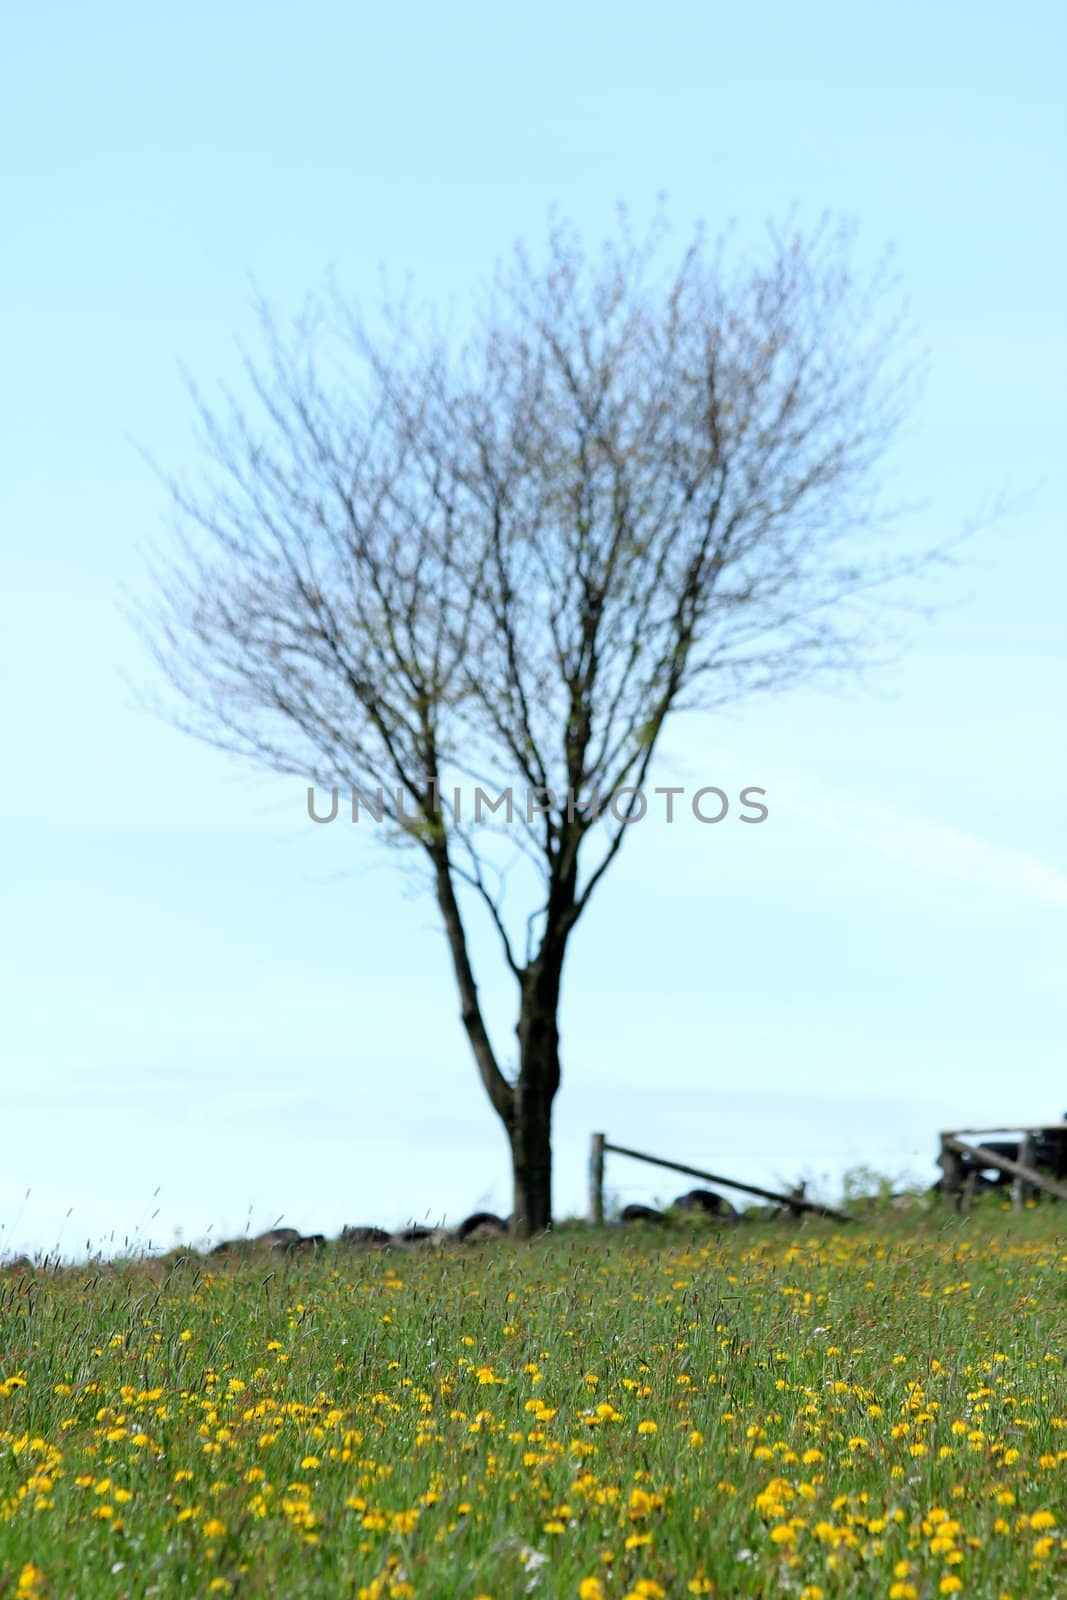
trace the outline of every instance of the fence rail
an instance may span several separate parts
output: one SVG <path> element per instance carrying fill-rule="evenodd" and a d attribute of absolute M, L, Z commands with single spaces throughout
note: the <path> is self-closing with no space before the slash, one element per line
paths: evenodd
<path fill-rule="evenodd" d="M 942 1136 L 958 1138 L 981 1136 L 998 1133 L 1019 1134 L 1064 1133 L 1067 1129 L 1067 1120 L 1051 1123 L 1024 1125 L 1003 1124 L 992 1127 L 980 1128 L 960 1128 L 944 1132 Z"/>
<path fill-rule="evenodd" d="M 788 1208 L 793 1215 L 807 1212 L 840 1221 L 852 1221 L 852 1217 L 847 1213 L 805 1198 L 797 1192 L 784 1194 L 681 1163 L 611 1143 L 603 1133 L 593 1133 L 590 1156 L 590 1219 L 596 1224 L 604 1221 L 603 1188 L 605 1153 L 612 1153 L 702 1179 L 716 1185 L 755 1196 Z"/>

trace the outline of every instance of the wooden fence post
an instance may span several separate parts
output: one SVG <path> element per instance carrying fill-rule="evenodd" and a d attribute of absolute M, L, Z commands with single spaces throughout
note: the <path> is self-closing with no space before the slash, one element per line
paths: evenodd
<path fill-rule="evenodd" d="M 1032 1188 L 1021 1174 L 1016 1174 L 1012 1182 L 1012 1204 L 1014 1210 L 1021 1211 L 1032 1192 Z M 1029 1167 L 1033 1165 L 1034 1149 L 1034 1139 L 1030 1133 L 1025 1133 L 1020 1143 L 1016 1159 L 1020 1165 Z"/>
<path fill-rule="evenodd" d="M 603 1187 L 605 1134 L 599 1132 L 592 1134 L 589 1171 L 589 1214 L 591 1223 L 598 1226 L 603 1224 L 604 1218 Z"/>
<path fill-rule="evenodd" d="M 942 1133 L 940 1153 L 937 1161 L 942 1170 L 942 1196 L 944 1204 L 950 1209 L 959 1211 L 961 1203 L 962 1175 L 962 1160 L 959 1152 L 949 1146 L 948 1136 Z"/>

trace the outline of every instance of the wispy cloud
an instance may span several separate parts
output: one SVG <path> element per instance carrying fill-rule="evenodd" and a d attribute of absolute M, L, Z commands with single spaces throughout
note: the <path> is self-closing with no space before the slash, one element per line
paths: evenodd
<path fill-rule="evenodd" d="M 1067 906 L 1067 874 L 1019 850 L 986 840 L 939 821 L 915 817 L 838 795 L 806 779 L 783 774 L 774 783 L 775 809 L 839 834 L 845 834 L 879 854 L 923 874 L 944 877 L 976 887 Z"/>

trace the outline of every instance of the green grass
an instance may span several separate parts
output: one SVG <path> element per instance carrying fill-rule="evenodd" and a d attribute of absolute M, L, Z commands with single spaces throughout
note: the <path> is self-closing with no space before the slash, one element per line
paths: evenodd
<path fill-rule="evenodd" d="M 1067 1213 L 1051 1205 L 1016 1215 L 985 1207 L 969 1219 L 881 1218 L 851 1228 L 783 1223 L 641 1235 L 566 1230 L 526 1247 L 496 1243 L 424 1253 L 354 1254 L 333 1246 L 316 1260 L 218 1265 L 195 1260 L 0 1276 L 0 1594 L 69 1597 L 175 1595 L 437 1597 L 759 1596 L 1026 1597 L 1067 1593 Z"/>

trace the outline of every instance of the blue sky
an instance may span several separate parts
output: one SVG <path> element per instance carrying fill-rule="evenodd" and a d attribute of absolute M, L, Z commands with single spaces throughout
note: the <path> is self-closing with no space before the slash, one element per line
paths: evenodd
<path fill-rule="evenodd" d="M 871 258 L 891 243 L 929 364 L 922 397 L 886 468 L 887 493 L 914 506 L 907 537 L 934 544 L 978 520 L 964 565 L 940 579 L 901 659 L 870 677 L 677 724 L 659 780 L 764 784 L 772 816 L 762 829 L 647 828 L 635 836 L 576 937 L 564 999 L 564 1087 L 557 1105 L 557 1211 L 581 1209 L 589 1132 L 755 1180 L 835 1177 L 853 1161 L 930 1176 L 938 1126 L 1060 1116 L 1066 1108 L 1065 534 L 1065 13 L 1056 4 L 896 6 L 875 17 L 846 4 L 683 5 L 408 8 L 393 14 L 342 4 L 60 8 L 7 19 L 4 48 L 0 358 L 5 622 L 0 652 L 8 776 L 0 792 L 7 887 L 0 1024 L 8 1148 L 0 1183 L 0 1251 L 193 1237 L 287 1221 L 323 1230 L 509 1206 L 506 1148 L 469 1063 L 433 903 L 417 896 L 365 830 L 311 828 L 300 783 L 259 778 L 145 712 L 155 674 L 121 607 L 145 592 L 145 546 L 167 538 L 167 505 L 137 446 L 179 471 L 196 465 L 183 365 L 206 387 L 240 378 L 239 342 L 252 338 L 251 280 L 287 315 L 332 272 L 355 301 L 374 306 L 384 275 L 459 315 L 517 236 L 538 240 L 555 205 L 596 242 L 622 199 L 642 219 L 664 190 L 679 236 L 699 218 L 752 234 L 769 218 L 850 215 Z M 607 1179 L 623 1198 L 671 1197 L 672 1177 L 613 1160 Z M 514 1024 L 491 942 L 478 940 L 483 986 L 500 1037 Z"/>

